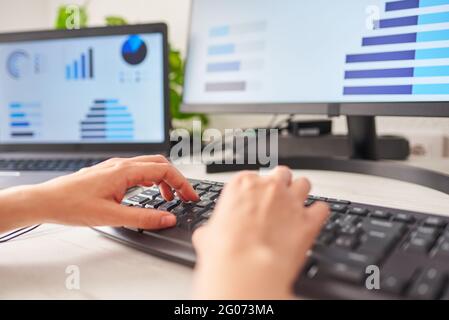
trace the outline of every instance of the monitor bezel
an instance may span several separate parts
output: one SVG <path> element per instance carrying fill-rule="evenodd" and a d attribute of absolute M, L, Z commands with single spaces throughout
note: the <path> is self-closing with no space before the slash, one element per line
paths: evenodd
<path fill-rule="evenodd" d="M 159 143 L 84 143 L 28 143 L 20 144 L 0 143 L 0 152 L 108 152 L 113 152 L 164 153 L 169 150 L 169 133 L 170 125 L 169 108 L 168 49 L 168 26 L 164 23 L 152 23 L 146 24 L 85 28 L 69 30 L 46 30 L 6 33 L 0 34 L 0 43 L 47 40 L 53 40 L 75 38 L 84 38 L 100 36 L 122 35 L 133 34 L 151 34 L 158 33 L 162 35 L 163 41 L 163 65 L 164 127 L 164 141 Z"/>
<path fill-rule="evenodd" d="M 283 102 L 277 103 L 188 103 L 183 99 L 181 107 L 181 111 L 191 113 L 191 112 L 212 113 L 228 114 L 232 113 L 247 114 L 253 113 L 266 114 L 293 114 L 316 115 L 324 115 L 337 116 L 342 115 L 351 116 L 355 115 L 360 116 L 397 116 L 420 117 L 449 117 L 449 101 L 421 102 L 336 102 L 317 102 L 312 103 L 308 102 L 286 103 Z M 190 10 L 188 32 L 188 39 L 191 40 L 192 24 L 195 4 L 195 0 L 192 0 Z M 185 84 L 188 77 L 187 73 L 189 61 L 189 51 L 193 41 L 188 41 L 184 74 Z"/>

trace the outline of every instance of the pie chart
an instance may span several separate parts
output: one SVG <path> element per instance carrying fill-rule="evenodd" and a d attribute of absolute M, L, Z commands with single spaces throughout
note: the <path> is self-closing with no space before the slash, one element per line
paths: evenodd
<path fill-rule="evenodd" d="M 140 36 L 136 35 L 131 35 L 122 46 L 122 57 L 128 64 L 133 65 L 137 65 L 143 62 L 148 54 L 148 50 L 147 46 Z"/>

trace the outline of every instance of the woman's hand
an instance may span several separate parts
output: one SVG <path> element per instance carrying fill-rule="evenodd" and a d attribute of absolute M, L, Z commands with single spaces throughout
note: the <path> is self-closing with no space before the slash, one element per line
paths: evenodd
<path fill-rule="evenodd" d="M 170 227 L 176 225 L 176 217 L 168 212 L 122 206 L 120 203 L 128 188 L 138 185 L 150 186 L 159 185 L 162 194 L 166 200 L 173 200 L 175 190 L 180 199 L 187 201 L 198 201 L 198 196 L 187 180 L 163 156 L 143 156 L 129 159 L 111 159 L 92 167 L 83 169 L 76 173 L 58 178 L 42 184 L 33 186 L 26 186 L 8 189 L 0 192 L 0 232 L 28 225 L 46 222 L 85 226 L 126 226 L 147 229 L 156 229 Z"/>
<path fill-rule="evenodd" d="M 241 173 L 227 184 L 218 203 L 213 216 L 207 225 L 197 230 L 193 238 L 198 257 L 195 279 L 194 298 L 205 299 L 276 299 L 293 297 L 292 286 L 306 259 L 306 254 L 313 243 L 328 215 L 328 208 L 324 203 L 319 203 L 309 208 L 303 206 L 310 190 L 310 183 L 303 178 L 292 181 L 291 171 L 284 167 L 278 167 L 270 176 L 260 177 L 253 173 Z"/>

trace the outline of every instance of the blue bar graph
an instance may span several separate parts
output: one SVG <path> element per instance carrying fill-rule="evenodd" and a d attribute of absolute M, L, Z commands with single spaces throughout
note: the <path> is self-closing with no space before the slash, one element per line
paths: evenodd
<path fill-rule="evenodd" d="M 89 48 L 87 52 L 80 54 L 79 58 L 76 59 L 71 63 L 65 66 L 65 76 L 66 80 L 79 80 L 94 79 L 94 58 L 93 49 Z"/>
<path fill-rule="evenodd" d="M 32 138 L 36 136 L 39 132 L 41 114 L 40 105 L 41 104 L 35 103 L 13 102 L 9 104 L 9 135 L 11 138 L 18 139 Z"/>
<path fill-rule="evenodd" d="M 134 137 L 134 122 L 132 116 L 129 112 L 128 108 L 119 103 L 119 100 L 115 99 L 96 99 L 91 107 L 85 117 L 80 123 L 80 135 L 82 140 L 93 140 L 102 141 L 106 140 L 110 141 L 115 140 L 132 140 Z"/>
<path fill-rule="evenodd" d="M 392 34 L 362 37 L 362 47 L 389 45 L 398 45 L 399 50 L 401 44 L 413 44 L 407 46 L 407 50 L 368 52 L 346 55 L 346 64 L 352 65 L 365 63 L 372 66 L 358 69 L 346 70 L 344 74 L 345 84 L 343 91 L 343 95 L 449 95 L 449 66 L 445 60 L 438 63 L 438 59 L 449 59 L 449 47 L 438 47 L 440 41 L 449 41 L 449 29 L 427 28 L 419 28 L 420 26 L 444 23 L 449 23 L 449 12 L 447 7 L 431 10 L 436 12 L 417 14 L 414 10 L 412 15 L 407 9 L 416 9 L 449 5 L 449 0 L 400 0 L 398 1 L 386 1 L 385 12 L 399 11 L 394 17 L 384 18 L 375 21 L 375 28 L 379 29 L 414 26 L 418 27 L 417 31 L 406 33 Z M 416 83 L 416 80 L 410 82 L 410 79 L 439 78 L 447 78 L 438 83 Z M 396 61 L 411 61 L 408 66 L 403 63 L 399 66 L 394 63 L 390 63 L 381 68 L 377 62 L 394 62 Z M 372 85 L 372 83 L 364 83 L 364 79 L 385 79 L 385 83 L 379 82 L 383 85 Z M 426 49 L 410 48 L 415 43 L 429 43 Z M 392 78 L 403 78 L 405 83 L 401 84 L 397 81 L 390 85 Z M 418 66 L 413 61 L 430 60 Z M 400 11 L 404 11 L 405 15 L 400 17 Z M 436 47 L 430 47 L 434 42 Z"/>

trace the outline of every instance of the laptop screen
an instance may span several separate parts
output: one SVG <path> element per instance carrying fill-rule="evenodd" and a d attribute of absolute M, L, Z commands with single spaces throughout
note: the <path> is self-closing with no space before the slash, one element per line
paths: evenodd
<path fill-rule="evenodd" d="M 107 144 L 163 143 L 165 138 L 164 99 L 164 42 L 162 33 L 116 35 L 0 43 L 0 144 L 72 144 L 96 143 Z"/>

